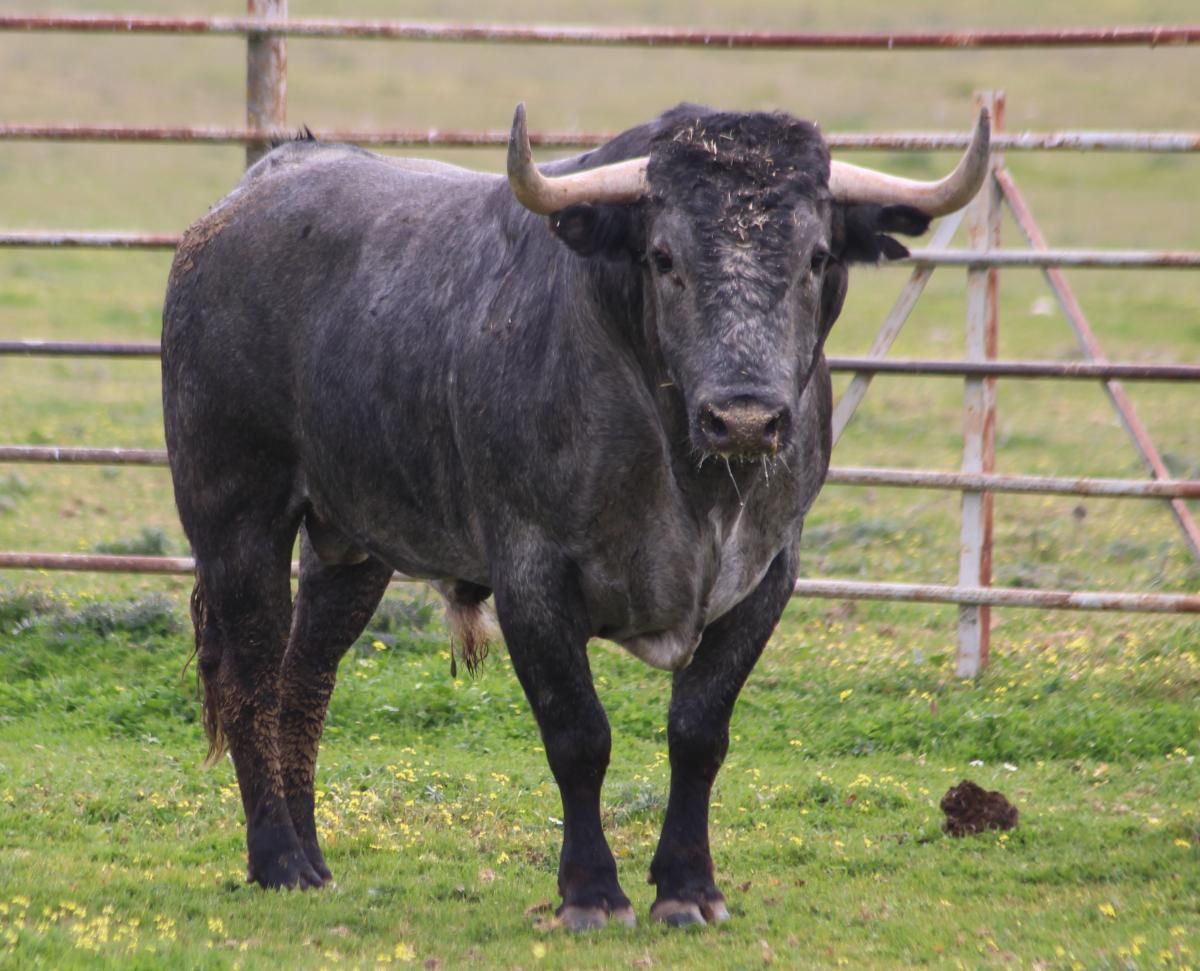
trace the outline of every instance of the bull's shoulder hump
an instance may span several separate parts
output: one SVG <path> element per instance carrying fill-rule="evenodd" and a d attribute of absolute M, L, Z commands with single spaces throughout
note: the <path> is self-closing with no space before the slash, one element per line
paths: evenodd
<path fill-rule="evenodd" d="M 369 173 L 386 181 L 402 180 L 492 181 L 495 177 L 450 164 L 428 159 L 381 155 L 352 145 L 334 143 L 294 142 L 277 147 L 246 173 L 240 185 L 242 189 L 262 180 L 287 179 L 310 179 L 331 171 L 344 176 L 356 173 Z"/>

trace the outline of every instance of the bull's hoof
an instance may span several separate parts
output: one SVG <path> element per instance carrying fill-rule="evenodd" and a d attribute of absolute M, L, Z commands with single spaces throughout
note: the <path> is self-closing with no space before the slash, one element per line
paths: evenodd
<path fill-rule="evenodd" d="M 314 843 L 302 839 L 301 843 L 305 857 L 312 868 L 320 879 L 323 886 L 333 883 L 333 874 L 326 863 L 318 846 Z"/>
<path fill-rule="evenodd" d="M 670 926 L 680 927 L 687 926 L 705 926 L 707 922 L 703 916 L 699 905 L 695 902 L 668 899 L 656 901 L 651 907 L 650 916 L 652 920 L 664 923 Z"/>
<path fill-rule="evenodd" d="M 611 922 L 622 926 L 631 928 L 636 926 L 636 917 L 631 906 L 626 905 L 610 911 L 600 906 L 588 907 L 573 905 L 565 905 L 559 909 L 557 916 L 561 925 L 573 932 L 596 930 L 602 929 Z"/>
<path fill-rule="evenodd" d="M 730 914 L 722 898 L 718 897 L 699 901 L 672 899 L 668 898 L 656 900 L 650 911 L 651 919 L 675 927 L 700 926 L 723 923 L 730 919 Z"/>
<path fill-rule="evenodd" d="M 326 881 L 311 864 L 303 852 L 297 850 L 276 854 L 264 860 L 252 859 L 248 868 L 247 879 L 267 889 L 314 889 L 324 886 Z"/>

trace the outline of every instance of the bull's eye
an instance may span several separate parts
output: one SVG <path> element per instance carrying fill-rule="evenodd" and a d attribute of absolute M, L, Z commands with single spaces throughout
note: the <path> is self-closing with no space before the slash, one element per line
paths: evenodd
<path fill-rule="evenodd" d="M 819 275 L 825 270 L 831 258 L 831 254 L 829 250 L 823 246 L 819 245 L 813 249 L 810 260 L 810 273 L 814 275 Z"/>
<path fill-rule="evenodd" d="M 657 272 L 663 275 L 671 273 L 673 266 L 673 259 L 669 249 L 664 245 L 660 244 L 653 247 L 650 253 L 650 258 Z"/>

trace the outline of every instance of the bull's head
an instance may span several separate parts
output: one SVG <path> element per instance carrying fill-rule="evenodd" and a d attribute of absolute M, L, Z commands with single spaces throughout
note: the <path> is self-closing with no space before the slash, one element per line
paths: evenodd
<path fill-rule="evenodd" d="M 846 292 L 846 264 L 908 255 L 887 233 L 920 234 L 931 218 L 959 209 L 975 195 L 987 171 L 989 123 L 982 112 L 971 145 L 953 173 L 938 182 L 914 182 L 831 160 L 816 127 L 781 114 L 734 114 L 695 112 L 656 137 L 647 156 L 556 177 L 543 176 L 532 162 L 523 106 L 517 106 L 508 153 L 509 181 L 518 200 L 529 210 L 551 216 L 551 228 L 572 249 L 589 256 L 632 259 L 644 273 L 644 306 L 670 379 L 683 396 L 692 445 L 699 454 L 751 460 L 786 450 L 790 442 L 792 417 Z"/>

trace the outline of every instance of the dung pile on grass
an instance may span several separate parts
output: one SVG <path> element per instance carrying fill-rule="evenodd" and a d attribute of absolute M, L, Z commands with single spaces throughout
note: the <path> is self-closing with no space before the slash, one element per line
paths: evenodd
<path fill-rule="evenodd" d="M 964 780 L 958 785 L 950 788 L 939 803 L 946 817 L 942 830 L 954 837 L 975 834 L 991 829 L 1007 830 L 1016 826 L 1019 812 L 999 791 L 987 791 L 970 780 Z"/>

